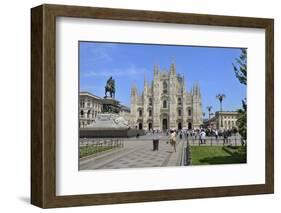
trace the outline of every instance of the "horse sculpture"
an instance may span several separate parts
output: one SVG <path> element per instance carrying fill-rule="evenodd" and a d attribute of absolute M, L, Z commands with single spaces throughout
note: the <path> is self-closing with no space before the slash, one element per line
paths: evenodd
<path fill-rule="evenodd" d="M 107 93 L 109 92 L 110 93 L 110 97 L 113 98 L 115 98 L 115 82 L 112 78 L 111 76 L 107 81 L 107 83 L 105 87 L 105 97 L 107 97 Z"/>

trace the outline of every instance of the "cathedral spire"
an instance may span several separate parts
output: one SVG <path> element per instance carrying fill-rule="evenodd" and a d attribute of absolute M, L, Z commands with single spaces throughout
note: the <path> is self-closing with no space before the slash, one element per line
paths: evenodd
<path fill-rule="evenodd" d="M 131 87 L 131 94 L 132 96 L 136 96 L 137 94 L 137 88 L 135 83 L 134 81 Z"/>
<path fill-rule="evenodd" d="M 172 57 L 172 62 L 170 68 L 170 73 L 171 75 L 175 75 L 176 73 L 176 62 L 174 61 L 176 61 L 174 57 Z"/>
<path fill-rule="evenodd" d="M 144 87 L 146 87 L 147 83 L 146 79 L 146 75 L 144 71 Z"/>
<path fill-rule="evenodd" d="M 158 64 L 157 66 L 157 74 L 159 74 L 160 70 L 160 66 Z"/>
<path fill-rule="evenodd" d="M 176 69 L 174 60 L 173 58 L 172 63 L 170 67 L 170 74 L 175 75 L 176 73 Z"/>
<path fill-rule="evenodd" d="M 154 80 L 156 77 L 157 76 L 159 75 L 159 71 L 160 69 L 158 64 L 154 64 Z"/>
<path fill-rule="evenodd" d="M 199 83 L 198 84 L 198 96 L 201 97 L 201 91 Z"/>
<path fill-rule="evenodd" d="M 198 85 L 196 81 L 193 85 L 192 90 L 191 88 L 191 93 L 193 96 L 197 96 L 198 94 Z"/>
<path fill-rule="evenodd" d="M 172 64 L 176 64 L 176 61 L 174 55 L 172 58 Z"/>
<path fill-rule="evenodd" d="M 186 92 L 186 88 L 185 75 L 183 73 L 182 76 L 183 88 L 183 92 Z"/>
<path fill-rule="evenodd" d="M 199 84 L 197 80 L 196 82 L 193 86 L 192 90 L 192 94 L 196 96 L 201 97 L 200 85 Z"/>
<path fill-rule="evenodd" d="M 154 75 L 157 75 L 159 71 L 159 65 L 155 64 L 154 65 Z"/>

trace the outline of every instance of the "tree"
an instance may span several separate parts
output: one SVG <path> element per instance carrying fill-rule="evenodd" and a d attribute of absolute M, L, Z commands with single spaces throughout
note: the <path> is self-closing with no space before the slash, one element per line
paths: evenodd
<path fill-rule="evenodd" d="M 235 74 L 240 83 L 244 85 L 247 85 L 247 49 L 243 48 L 241 50 L 241 54 L 239 58 L 236 58 L 236 64 L 232 64 L 234 69 Z M 247 134 L 247 108 L 246 97 L 243 101 L 242 99 L 242 109 L 239 109 L 238 111 L 238 115 L 237 124 L 239 129 L 239 133 L 244 140 L 246 140 Z"/>
<path fill-rule="evenodd" d="M 243 48 L 241 50 L 241 54 L 239 58 L 236 58 L 236 62 L 234 65 L 234 63 L 232 64 L 235 72 L 236 77 L 237 77 L 241 84 L 247 85 L 247 49 Z"/>
<path fill-rule="evenodd" d="M 202 113 L 204 119 L 205 116 L 205 112 Z"/>
<path fill-rule="evenodd" d="M 239 133 L 244 140 L 246 140 L 247 136 L 247 106 L 246 99 L 242 100 L 242 109 L 239 109 L 238 112 L 238 116 L 237 123 L 239 131 Z"/>

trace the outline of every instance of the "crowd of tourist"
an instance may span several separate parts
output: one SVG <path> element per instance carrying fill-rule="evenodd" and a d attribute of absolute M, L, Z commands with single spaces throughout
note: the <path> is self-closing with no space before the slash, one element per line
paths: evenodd
<path fill-rule="evenodd" d="M 154 135 L 157 134 L 164 133 L 168 136 L 172 136 L 171 135 L 173 132 L 177 138 L 181 139 L 183 138 L 195 140 L 199 140 L 201 144 L 206 144 L 206 137 L 218 140 L 219 139 L 223 139 L 223 143 L 226 144 L 229 142 L 228 138 L 233 135 L 236 135 L 237 131 L 236 129 L 226 129 L 206 128 L 198 128 L 196 129 L 178 129 L 176 130 L 172 129 L 168 129 L 164 132 L 159 130 L 149 130 L 149 133 Z"/>

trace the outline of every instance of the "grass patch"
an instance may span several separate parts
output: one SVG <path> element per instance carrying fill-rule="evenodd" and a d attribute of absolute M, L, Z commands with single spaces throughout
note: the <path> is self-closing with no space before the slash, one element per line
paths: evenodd
<path fill-rule="evenodd" d="M 191 151 L 192 165 L 203 165 L 224 164 L 229 164 L 246 163 L 246 147 L 239 146 L 237 147 L 227 146 L 229 147 L 215 146 L 191 146 Z"/>
<path fill-rule="evenodd" d="M 236 147 L 232 146 L 228 146 L 223 148 L 225 152 L 226 151 L 227 152 L 240 163 L 246 163 L 247 151 L 247 147 L 245 146 L 240 146 Z"/>
<path fill-rule="evenodd" d="M 115 148 L 116 147 L 110 146 L 102 146 L 90 145 L 88 146 L 84 146 L 80 147 L 79 152 L 79 156 L 80 158 L 88 156 L 94 154 L 105 151 Z"/>

